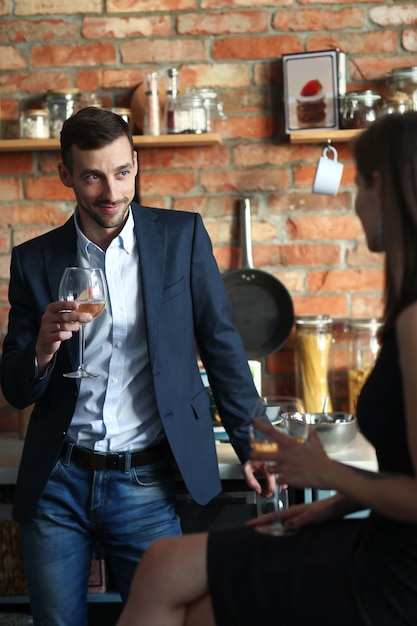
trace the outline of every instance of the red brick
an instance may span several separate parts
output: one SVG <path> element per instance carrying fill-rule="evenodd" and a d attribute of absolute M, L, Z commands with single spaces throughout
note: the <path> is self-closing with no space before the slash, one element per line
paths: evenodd
<path fill-rule="evenodd" d="M 3 202 L 8 202 L 14 200 L 18 200 L 22 198 L 22 184 L 21 180 L 14 177 L 12 178 L 0 177 L 0 196 Z"/>
<path fill-rule="evenodd" d="M 221 89 L 245 87 L 249 86 L 251 81 L 251 71 L 248 65 L 239 63 L 233 64 L 229 63 L 219 64 L 208 63 L 204 64 L 188 65 L 186 64 L 181 67 L 181 80 L 182 90 L 186 86 L 194 85 L 198 87 L 204 87 L 209 86 L 221 88 Z"/>
<path fill-rule="evenodd" d="M 380 79 L 382 90 L 385 86 L 386 73 L 398 67 L 403 67 L 415 65 L 416 61 L 416 57 L 411 55 L 409 56 L 403 55 L 384 57 L 378 56 L 372 57 L 354 57 L 355 62 L 354 64 L 350 63 L 350 72 L 352 80 L 371 80 Z"/>
<path fill-rule="evenodd" d="M 353 249 L 346 249 L 346 264 L 351 267 L 364 267 L 377 266 L 383 268 L 385 256 L 383 254 L 370 252 L 365 242 L 358 242 Z"/>
<path fill-rule="evenodd" d="M 41 67 L 90 66 L 110 64 L 116 62 L 116 52 L 113 43 L 103 42 L 96 42 L 96 43 L 65 45 L 55 45 L 33 46 L 30 55 L 30 62 L 35 67 Z"/>
<path fill-rule="evenodd" d="M 72 189 L 65 187 L 61 182 L 58 177 L 37 177 L 35 178 L 30 178 L 25 181 L 25 197 L 31 200 L 69 200 L 75 198 Z"/>
<path fill-rule="evenodd" d="M 409 29 L 404 29 L 402 35 L 402 44 L 405 50 L 412 52 L 417 52 L 417 31 Z"/>
<path fill-rule="evenodd" d="M 255 8 L 259 7 L 263 8 L 266 5 L 265 0 L 201 0 L 201 9 L 210 9 L 229 8 L 234 9 L 238 7 L 242 7 Z M 293 0 L 274 0 L 273 3 L 274 7 L 279 6 L 289 6 L 293 5 Z"/>
<path fill-rule="evenodd" d="M 209 193 L 221 191 L 229 191 L 233 190 L 241 193 L 257 191 L 275 190 L 289 187 L 290 180 L 288 171 L 264 170 L 259 170 L 225 171 L 221 173 L 201 172 L 200 177 L 201 183 Z"/>
<path fill-rule="evenodd" d="M 274 35 L 270 36 L 259 37 L 251 36 L 220 39 L 214 42 L 212 48 L 212 55 L 214 60 L 231 59 L 238 59 L 242 60 L 255 59 L 264 59 L 277 58 L 285 53 L 294 53 L 302 51 L 302 43 L 300 38 L 295 35 Z"/>
<path fill-rule="evenodd" d="M 160 37 L 164 36 L 167 37 L 172 34 L 172 22 L 169 16 L 157 15 L 152 15 L 144 17 L 85 17 L 83 23 L 82 34 L 87 39 L 100 39 L 104 38 L 123 39 L 127 37 L 151 37 L 155 36 Z"/>
<path fill-rule="evenodd" d="M 406 3 L 398 5 L 390 6 L 374 7 L 370 9 L 369 14 L 371 20 L 379 26 L 400 26 L 417 24 L 417 8 L 414 2 L 412 3 Z"/>
<path fill-rule="evenodd" d="M 315 51 L 332 48 L 336 48 L 342 51 L 346 51 L 349 55 L 358 54 L 368 54 L 395 53 L 398 48 L 398 35 L 396 31 L 392 30 L 384 30 L 383 32 L 357 33 L 338 31 L 329 32 L 325 34 L 308 36 L 307 45 L 307 51 Z M 348 57 L 348 65 L 353 64 L 352 57 Z"/>
<path fill-rule="evenodd" d="M 14 21 L 0 21 L 0 42 L 11 41 L 15 43 L 48 41 L 56 39 L 63 41 L 73 39 L 77 39 L 79 31 L 77 24 L 73 24 L 67 21 L 55 19 L 48 19 L 26 20 L 22 19 Z"/>
<path fill-rule="evenodd" d="M 306 282 L 308 291 L 313 292 L 346 292 L 353 292 L 353 293 L 370 291 L 381 292 L 384 286 L 383 270 L 373 269 L 365 269 L 361 268 L 357 269 L 318 271 L 308 272 Z"/>
<path fill-rule="evenodd" d="M 314 9 L 286 10 L 279 10 L 275 15 L 272 22 L 273 28 L 278 31 L 294 31 L 296 32 L 334 29 L 336 23 L 338 29 L 343 29 L 360 28 L 364 26 L 365 13 L 363 9 L 357 8 L 351 8 L 336 10 Z M 328 44 L 324 49 L 328 49 Z"/>
<path fill-rule="evenodd" d="M 0 64 L 0 70 L 14 70 L 26 68 L 27 64 L 24 58 L 19 51 L 15 47 L 6 45 L 1 47 Z"/>
<path fill-rule="evenodd" d="M 11 154 L 4 152 L 0 154 L 0 174 L 12 174 L 15 176 L 32 172 L 34 159 L 33 154 L 27 152 L 17 153 L 11 158 Z"/>
<path fill-rule="evenodd" d="M 296 265 L 305 267 L 328 266 L 338 265 L 340 261 L 340 249 L 338 245 L 322 244 L 318 245 L 306 244 L 298 244 L 294 245 L 280 246 L 280 265 L 285 266 L 283 267 Z"/>
<path fill-rule="evenodd" d="M 131 13 L 133 7 L 136 12 L 148 12 L 155 9 L 149 6 L 149 0 L 135 0 L 132 6 L 132 0 L 107 0 L 106 5 L 106 9 L 108 13 L 121 13 L 126 12 Z M 195 0 L 158 0 L 158 11 L 177 11 L 195 8 Z"/>
<path fill-rule="evenodd" d="M 331 295 L 320 293 L 319 294 L 307 295 L 302 296 L 294 295 L 293 298 L 295 313 L 296 316 L 303 315 L 327 314 L 333 317 L 347 317 L 349 314 L 349 295 Z"/>
<path fill-rule="evenodd" d="M 177 172 L 169 172 L 163 173 L 156 172 L 152 173 L 141 173 L 140 184 L 141 193 L 146 194 L 178 194 L 189 193 L 196 185 L 196 174 L 189 172 L 181 172 L 180 176 Z"/>
<path fill-rule="evenodd" d="M 208 13 L 202 14 L 199 11 L 194 13 L 179 14 L 177 17 L 177 29 L 180 35 L 229 34 L 235 33 L 268 32 L 270 19 L 269 12 L 265 11 L 236 11 L 225 13 Z"/>
<path fill-rule="evenodd" d="M 32 225 L 36 224 L 47 225 L 58 225 L 67 219 L 58 206 L 50 203 L 27 202 L 29 203 L 21 203 L 5 204 L 0 208 L 1 222 L 3 227 L 11 227 Z"/>
<path fill-rule="evenodd" d="M 59 90 L 74 87 L 72 80 L 71 73 L 60 72 L 38 72 L 20 73 L 22 74 L 8 74 L 0 75 L 0 82 L 1 90 L 7 91 L 13 93 L 17 91 L 39 94 L 45 93 L 53 86 L 53 90 Z"/>
<path fill-rule="evenodd" d="M 348 240 L 363 237 L 363 230 L 360 222 L 356 215 L 351 214 L 347 215 L 315 215 L 297 216 L 293 215 L 287 222 L 287 231 L 292 240 L 297 240 L 333 240 Z"/>
<path fill-rule="evenodd" d="M 62 0 L 48 0 L 48 2 L 41 2 L 38 0 L 14 0 L 15 9 L 14 11 L 15 15 L 34 15 L 73 14 L 73 15 L 96 12 L 101 14 L 102 6 L 101 0 L 73 0 L 69 3 L 62 2 Z"/>
<path fill-rule="evenodd" d="M 9 230 L 0 230 L 0 252 L 1 254 L 5 253 L 9 254 L 11 247 L 11 234 Z M 1 217 L 1 213 L 0 211 L 0 215 Z"/>
<path fill-rule="evenodd" d="M 184 60 L 191 61 L 201 61 L 205 60 L 205 47 L 203 42 L 193 39 L 185 39 L 166 40 L 162 39 L 152 40 L 142 40 L 120 43 L 120 51 L 123 63 L 130 63 L 134 64 L 151 62 L 160 64 L 165 63 L 175 64 Z"/>

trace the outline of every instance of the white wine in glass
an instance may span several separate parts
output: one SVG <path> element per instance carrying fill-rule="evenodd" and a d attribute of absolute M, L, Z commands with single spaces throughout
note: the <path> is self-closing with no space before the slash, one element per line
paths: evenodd
<path fill-rule="evenodd" d="M 276 428 L 282 430 L 286 416 L 293 415 L 301 416 L 301 421 L 305 413 L 302 401 L 298 397 L 280 396 L 268 396 L 258 400 L 252 413 L 252 417 L 257 417 L 272 424 Z M 279 475 L 276 473 L 276 483 L 273 501 L 274 507 L 274 520 L 269 524 L 255 527 L 258 532 L 275 536 L 279 536 L 288 533 L 283 526 L 279 516 L 281 497 L 281 488 L 279 482 Z M 279 446 L 277 442 L 270 439 L 264 434 L 257 430 L 252 426 L 250 431 L 251 445 L 251 449 L 261 452 L 279 452 Z M 305 442 L 301 440 L 301 434 L 298 442 Z"/>
<path fill-rule="evenodd" d="M 76 301 L 79 305 L 78 311 L 84 313 L 88 313 L 92 315 L 93 319 L 99 316 L 104 310 L 106 301 L 106 290 L 104 277 L 101 268 L 66 267 L 60 283 L 58 297 L 62 301 Z M 72 372 L 64 373 L 64 377 L 73 378 L 84 378 L 97 377 L 98 375 L 87 371 L 84 363 L 85 345 L 85 324 L 80 324 L 79 343 L 79 364 L 77 370 Z"/>

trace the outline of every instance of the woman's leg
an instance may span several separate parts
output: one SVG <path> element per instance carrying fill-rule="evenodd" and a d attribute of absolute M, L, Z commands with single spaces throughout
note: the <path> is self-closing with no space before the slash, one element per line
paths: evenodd
<path fill-rule="evenodd" d="M 145 553 L 135 573 L 127 603 L 118 622 L 117 626 L 166 626 L 214 626 L 215 622 L 208 593 L 208 586 L 206 564 L 207 534 L 190 534 L 179 537 L 166 538 L 155 541 Z"/>

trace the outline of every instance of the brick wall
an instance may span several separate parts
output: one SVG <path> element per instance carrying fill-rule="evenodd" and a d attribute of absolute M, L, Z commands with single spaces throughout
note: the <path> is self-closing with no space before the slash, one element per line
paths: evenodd
<path fill-rule="evenodd" d="M 335 145 L 345 166 L 341 189 L 337 197 L 312 196 L 311 187 L 316 163 L 323 145 L 290 145 L 282 131 L 280 60 L 281 54 L 337 48 L 348 53 L 348 87 L 384 89 L 384 74 L 394 68 L 417 64 L 417 7 L 414 1 L 273 0 L 149 0 L 43 0 L 0 0 L 0 94 L 3 120 L 17 120 L 20 107 L 51 89 L 77 88 L 98 93 L 105 105 L 127 106 L 146 69 L 176 66 L 181 70 L 181 90 L 192 84 L 217 87 L 229 119 L 215 126 L 223 139 L 222 146 L 175 149 L 142 149 L 140 155 L 141 178 L 140 185 L 142 202 L 168 208 L 201 212 L 213 241 L 216 257 L 222 271 L 237 267 L 240 261 L 236 203 L 243 195 L 251 198 L 255 266 L 275 275 L 292 293 L 296 314 L 326 313 L 336 317 L 380 315 L 383 281 L 381 256 L 368 253 L 360 225 L 354 213 L 354 170 L 348 144 Z M 57 152 L 0 153 L 0 331 L 4 332 L 7 322 L 7 292 L 11 246 L 64 222 L 73 209 L 72 194 L 60 184 L 56 174 Z M 264 362 L 264 391 L 293 392 L 293 337 L 283 349 Z M 4 410 L 10 427 L 10 411 L 6 404 Z"/>

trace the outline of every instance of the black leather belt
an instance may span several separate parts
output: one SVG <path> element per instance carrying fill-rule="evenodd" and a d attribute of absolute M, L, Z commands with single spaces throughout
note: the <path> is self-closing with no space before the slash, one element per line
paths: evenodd
<path fill-rule="evenodd" d="M 169 446 L 165 441 L 143 451 L 107 453 L 100 453 L 65 442 L 61 452 L 61 457 L 73 462 L 82 468 L 94 470 L 119 470 L 124 471 L 128 464 L 128 458 L 130 453 L 130 467 L 136 467 L 153 464 L 169 457 Z"/>

